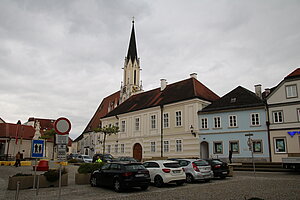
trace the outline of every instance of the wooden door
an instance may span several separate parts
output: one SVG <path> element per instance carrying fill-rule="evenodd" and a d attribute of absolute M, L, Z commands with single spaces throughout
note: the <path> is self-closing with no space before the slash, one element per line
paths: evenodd
<path fill-rule="evenodd" d="M 142 146 L 138 143 L 136 143 L 133 147 L 133 158 L 134 158 L 139 161 L 143 160 L 142 159 Z"/>

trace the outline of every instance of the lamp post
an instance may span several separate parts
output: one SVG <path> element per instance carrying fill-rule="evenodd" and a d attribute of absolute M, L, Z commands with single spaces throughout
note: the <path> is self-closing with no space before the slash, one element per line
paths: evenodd
<path fill-rule="evenodd" d="M 191 124 L 190 128 L 191 134 L 195 137 L 196 137 L 196 133 L 194 132 L 194 128 Z"/>
<path fill-rule="evenodd" d="M 256 177 L 255 165 L 253 151 L 253 142 L 251 137 L 254 135 L 250 133 L 249 134 L 245 134 L 246 137 L 248 137 L 248 141 L 247 142 L 249 149 L 251 152 L 252 157 L 252 161 L 254 173 L 254 177 Z"/>

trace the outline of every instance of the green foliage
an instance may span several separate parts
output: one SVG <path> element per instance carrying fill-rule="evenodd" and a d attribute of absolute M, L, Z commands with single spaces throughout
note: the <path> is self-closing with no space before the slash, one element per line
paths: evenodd
<path fill-rule="evenodd" d="M 13 177 L 24 176 L 32 176 L 32 174 L 26 174 L 22 173 L 18 173 L 14 175 L 13 176 Z"/>
<path fill-rule="evenodd" d="M 41 135 L 41 139 L 54 139 L 55 135 L 57 134 L 54 129 L 50 129 L 50 130 L 45 131 L 43 135 L 42 137 Z"/>
<path fill-rule="evenodd" d="M 119 127 L 117 126 L 111 125 L 113 126 L 106 126 L 102 128 L 97 128 L 93 130 L 96 132 L 101 132 L 106 135 L 108 135 L 115 134 L 119 132 Z"/>
<path fill-rule="evenodd" d="M 49 170 L 43 174 L 49 182 L 54 182 L 58 180 L 59 178 L 59 169 L 51 169 Z M 67 172 L 65 168 L 62 169 L 62 174 L 66 174 Z"/>
<path fill-rule="evenodd" d="M 101 168 L 104 164 L 103 162 L 101 163 L 85 163 L 81 164 L 79 168 L 78 169 L 78 173 L 82 174 L 91 173 L 96 170 Z"/>

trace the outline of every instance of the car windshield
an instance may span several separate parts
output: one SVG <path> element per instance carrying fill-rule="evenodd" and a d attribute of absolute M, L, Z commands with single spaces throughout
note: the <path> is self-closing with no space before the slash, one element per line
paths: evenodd
<path fill-rule="evenodd" d="M 178 162 L 174 162 L 170 163 L 166 163 L 162 164 L 166 167 L 171 168 L 179 168 L 180 166 Z"/>
<path fill-rule="evenodd" d="M 82 155 L 82 158 L 87 159 L 91 159 L 91 157 L 86 155 Z"/>
<path fill-rule="evenodd" d="M 105 158 L 110 158 L 110 159 L 114 158 L 110 155 L 106 155 L 102 156 Z"/>
<path fill-rule="evenodd" d="M 221 161 L 217 160 L 212 160 L 212 163 L 217 164 L 218 164 L 222 165 L 223 163 Z"/>
<path fill-rule="evenodd" d="M 125 169 L 128 170 L 138 170 L 147 169 L 141 164 L 131 164 L 129 165 L 125 165 Z"/>
<path fill-rule="evenodd" d="M 203 160 L 200 160 L 192 162 L 197 166 L 205 166 L 209 164 L 205 161 Z"/>

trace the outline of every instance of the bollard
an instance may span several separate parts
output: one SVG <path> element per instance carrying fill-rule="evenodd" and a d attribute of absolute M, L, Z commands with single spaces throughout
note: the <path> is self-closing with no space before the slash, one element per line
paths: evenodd
<path fill-rule="evenodd" d="M 18 200 L 19 198 L 19 193 L 20 185 L 20 181 L 17 181 L 17 186 L 16 191 L 15 200 Z"/>
<path fill-rule="evenodd" d="M 40 175 L 37 175 L 37 179 L 36 192 L 36 196 L 38 196 L 39 190 L 40 179 Z"/>

